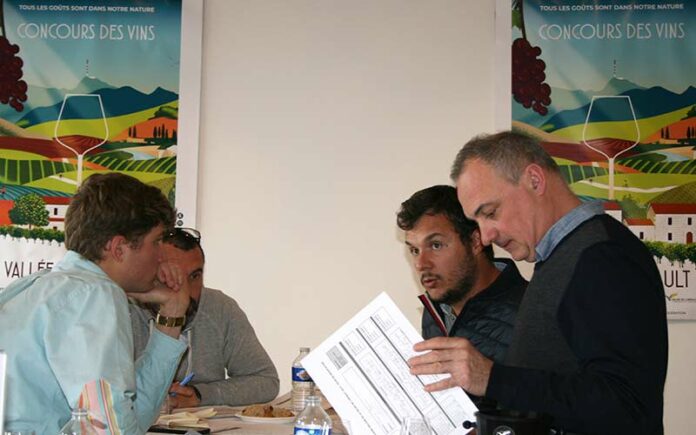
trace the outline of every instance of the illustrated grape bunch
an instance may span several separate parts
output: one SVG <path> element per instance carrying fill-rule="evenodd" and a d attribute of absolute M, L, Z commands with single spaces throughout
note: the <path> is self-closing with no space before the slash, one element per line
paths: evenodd
<path fill-rule="evenodd" d="M 27 99 L 27 83 L 21 79 L 23 75 L 22 68 L 24 64 L 23 60 L 16 54 L 19 52 L 19 46 L 15 44 L 11 44 L 5 36 L 0 36 L 0 104 L 7 104 L 18 112 L 24 111 L 24 103 Z"/>
<path fill-rule="evenodd" d="M 542 116 L 548 114 L 548 107 L 552 101 L 550 97 L 551 91 L 550 86 L 544 82 L 546 78 L 545 71 L 546 65 L 544 61 L 538 58 L 541 54 L 542 50 L 538 47 L 532 47 L 526 38 L 522 37 L 514 40 L 512 47 L 512 92 L 514 99 L 524 107 L 531 108 Z"/>

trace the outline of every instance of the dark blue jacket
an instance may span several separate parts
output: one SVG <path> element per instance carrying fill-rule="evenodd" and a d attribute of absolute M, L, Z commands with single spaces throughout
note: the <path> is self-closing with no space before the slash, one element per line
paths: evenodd
<path fill-rule="evenodd" d="M 504 263 L 506 267 L 491 285 L 468 301 L 463 308 L 450 331 L 449 336 L 463 337 L 468 339 L 481 353 L 497 362 L 502 362 L 512 337 L 512 333 L 519 305 L 524 294 L 527 282 L 520 274 L 514 262 L 508 259 L 496 259 L 495 262 Z M 425 309 L 422 319 L 422 333 L 425 339 L 431 338 L 443 335 L 429 312 Z M 434 303 L 439 315 L 444 318 L 439 304 Z"/>

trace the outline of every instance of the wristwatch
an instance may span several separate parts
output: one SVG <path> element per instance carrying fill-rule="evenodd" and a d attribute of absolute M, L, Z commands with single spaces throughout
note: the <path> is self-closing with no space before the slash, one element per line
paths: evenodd
<path fill-rule="evenodd" d="M 179 327 L 184 325 L 186 318 L 185 316 L 179 317 L 170 317 L 164 316 L 158 313 L 155 319 L 155 323 L 167 327 Z"/>

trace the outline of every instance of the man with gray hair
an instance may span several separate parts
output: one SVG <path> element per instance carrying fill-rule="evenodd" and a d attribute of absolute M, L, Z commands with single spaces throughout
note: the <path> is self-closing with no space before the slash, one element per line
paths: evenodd
<path fill-rule="evenodd" d="M 663 395 L 668 353 L 666 310 L 662 282 L 654 261 L 647 249 L 626 227 L 604 213 L 600 202 L 580 202 L 565 183 L 556 164 L 535 139 L 512 132 L 475 137 L 461 149 L 451 171 L 465 215 L 478 223 L 483 244 L 494 243 L 509 252 L 514 259 L 535 262 L 535 270 L 520 307 L 512 340 L 505 363 L 493 362 L 482 355 L 464 338 L 436 338 L 417 344 L 415 351 L 432 351 L 409 360 L 413 374 L 449 373 L 451 377 L 425 387 L 431 392 L 459 385 L 471 393 L 494 399 L 505 409 L 545 413 L 551 417 L 553 426 L 568 433 L 614 433 L 663 434 Z"/>

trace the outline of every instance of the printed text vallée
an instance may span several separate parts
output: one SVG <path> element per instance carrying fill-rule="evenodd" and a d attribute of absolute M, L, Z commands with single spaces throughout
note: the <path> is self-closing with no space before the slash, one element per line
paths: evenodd
<path fill-rule="evenodd" d="M 97 38 L 101 40 L 125 40 L 151 41 L 156 39 L 155 25 L 128 25 L 114 24 L 110 25 L 100 24 L 97 28 L 96 24 L 40 23 L 28 22 L 17 25 L 17 35 L 22 39 L 38 39 L 69 40 L 91 40 Z"/>
<path fill-rule="evenodd" d="M 50 262 L 42 261 L 37 262 L 27 261 L 21 261 L 17 262 L 13 261 L 4 261 L 6 277 L 13 278 L 19 278 L 37 271 L 45 269 L 52 269 L 54 263 L 49 261 Z"/>

